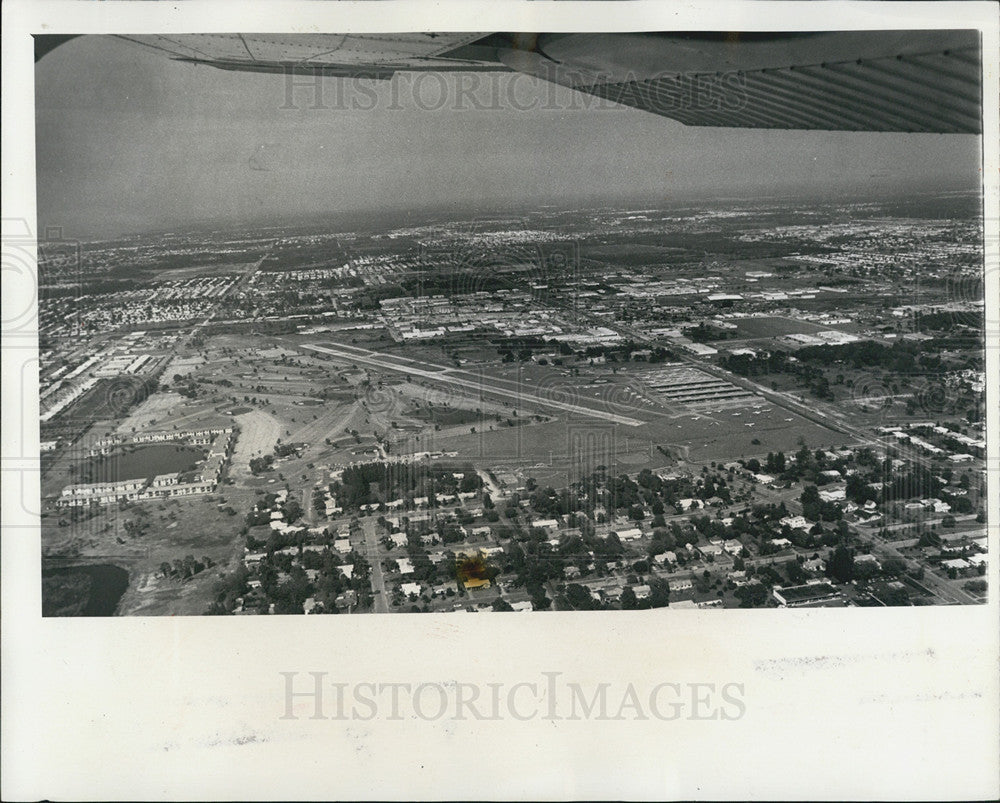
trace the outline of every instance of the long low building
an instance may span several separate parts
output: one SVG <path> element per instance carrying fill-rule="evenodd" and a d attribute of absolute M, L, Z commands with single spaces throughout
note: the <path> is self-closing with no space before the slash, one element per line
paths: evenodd
<path fill-rule="evenodd" d="M 795 607 L 804 606 L 835 599 L 840 596 L 839 592 L 829 583 L 820 582 L 788 587 L 775 586 L 772 592 L 774 599 L 783 607 Z"/>
<path fill-rule="evenodd" d="M 217 427 L 205 429 L 186 431 L 163 431 L 142 433 L 132 436 L 128 436 L 117 434 L 108 436 L 96 441 L 90 451 L 90 455 L 108 454 L 117 447 L 132 444 L 162 443 L 184 441 L 196 445 L 204 445 L 211 444 L 222 435 L 230 435 L 234 432 L 232 427 Z"/>

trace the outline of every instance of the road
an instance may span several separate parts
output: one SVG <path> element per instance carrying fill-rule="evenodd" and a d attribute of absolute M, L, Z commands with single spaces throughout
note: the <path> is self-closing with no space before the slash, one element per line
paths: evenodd
<path fill-rule="evenodd" d="M 317 512 L 313 504 L 313 494 L 315 489 L 322 487 L 322 471 L 318 476 L 319 478 L 312 481 L 306 479 L 302 486 L 302 500 L 301 504 L 303 512 L 303 518 L 310 527 L 316 526 L 317 522 Z"/>
<path fill-rule="evenodd" d="M 228 298 L 236 293 L 245 289 L 253 278 L 259 271 L 263 263 L 270 255 L 276 244 L 276 240 L 266 250 L 258 262 L 254 263 L 240 278 L 232 283 L 222 295 L 218 297 L 211 311 L 205 319 L 194 326 L 190 335 L 184 342 L 184 346 L 189 346 L 201 330 L 214 320 L 216 315 L 223 307 L 223 302 Z M 180 349 L 175 349 L 176 354 Z"/>
<path fill-rule="evenodd" d="M 946 603 L 977 604 L 979 599 L 965 591 L 955 582 L 938 577 L 933 570 L 926 569 L 922 580 L 918 582 Z M 920 565 L 904 555 L 894 545 L 876 537 L 873 551 L 880 554 L 898 558 L 904 561 L 909 570 Z"/>
<path fill-rule="evenodd" d="M 945 517 L 951 515 L 957 524 L 976 520 L 977 513 L 969 514 L 943 514 L 937 517 L 924 519 L 918 522 L 900 522 L 878 527 L 879 531 L 885 530 L 891 533 L 900 530 L 904 530 L 921 527 L 928 529 L 933 525 L 940 525 Z M 952 540 L 960 538 L 964 535 L 980 534 L 980 529 L 971 529 L 966 532 L 959 530 L 953 530 L 939 534 L 943 537 L 950 535 L 946 540 Z"/>
<path fill-rule="evenodd" d="M 369 516 L 361 519 L 361 524 L 365 537 L 366 555 L 371 567 L 371 583 L 373 594 L 374 613 L 388 613 L 389 609 L 381 560 L 378 549 L 378 539 L 376 530 L 377 524 L 375 519 Z"/>
<path fill-rule="evenodd" d="M 556 409 L 628 426 L 637 427 L 646 422 L 608 410 L 601 410 L 558 400 L 539 397 L 519 387 L 511 388 L 500 386 L 497 379 L 492 379 L 488 382 L 471 374 L 459 375 L 457 371 L 443 367 L 437 371 L 404 365 L 386 358 L 378 353 L 351 347 L 331 347 L 312 344 L 293 344 L 294 347 L 326 354 L 370 367 L 419 377 L 434 382 L 458 386 L 468 390 L 513 399 L 519 403 Z"/>
<path fill-rule="evenodd" d="M 505 495 L 501 488 L 493 481 L 488 472 L 482 469 L 476 469 L 477 473 L 482 481 L 484 486 L 490 494 L 492 501 L 496 502 L 502 499 Z"/>

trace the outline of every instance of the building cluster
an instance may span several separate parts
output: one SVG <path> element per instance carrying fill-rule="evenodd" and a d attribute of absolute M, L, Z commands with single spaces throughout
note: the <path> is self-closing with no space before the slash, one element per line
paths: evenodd
<path fill-rule="evenodd" d="M 91 456 L 110 454 L 120 446 L 128 444 L 146 444 L 182 442 L 194 445 L 212 445 L 221 435 L 230 435 L 234 432 L 232 427 L 215 427 L 185 431 L 157 431 L 138 433 L 133 435 L 115 434 L 96 440 L 90 451 Z"/>
<path fill-rule="evenodd" d="M 120 377 L 142 377 L 154 373 L 159 363 L 158 357 L 141 350 L 142 346 L 133 335 L 118 343 L 103 349 L 92 355 L 71 370 L 67 363 L 56 365 L 51 351 L 42 356 L 42 364 L 53 367 L 43 368 L 40 377 L 40 388 L 39 395 L 42 421 L 48 421 L 81 397 L 101 379 Z"/>
<path fill-rule="evenodd" d="M 106 483 L 81 483 L 65 486 L 56 502 L 57 507 L 83 507 L 212 493 L 216 488 L 231 454 L 235 439 L 233 429 L 229 427 L 216 430 L 203 430 L 196 433 L 146 433 L 128 441 L 114 437 L 98 442 L 92 454 L 110 454 L 115 447 L 129 443 L 138 444 L 174 441 L 185 441 L 189 443 L 208 443 L 208 454 L 193 478 L 179 472 L 157 475 L 152 478 L 132 478 Z M 215 433 L 210 441 L 204 440 L 208 432 Z"/>
<path fill-rule="evenodd" d="M 122 327 L 130 327 L 203 318 L 215 310 L 218 303 L 236 281 L 236 276 L 216 276 L 162 282 L 147 288 L 120 291 L 95 295 L 78 295 L 57 297 L 40 309 L 40 331 L 44 334 L 58 336 L 99 334 Z"/>
<path fill-rule="evenodd" d="M 438 340 L 450 337 L 466 337 L 473 333 L 500 334 L 509 338 L 538 338 L 580 346 L 607 345 L 621 342 L 624 338 L 617 332 L 601 325 L 578 325 L 569 320 L 569 316 L 557 308 L 547 306 L 532 295 L 548 289 L 541 284 L 524 291 L 500 290 L 493 292 L 477 291 L 459 295 L 439 295 L 382 299 L 380 303 L 383 321 L 393 338 L 399 342 Z"/>
<path fill-rule="evenodd" d="M 880 434 L 891 436 L 902 444 L 909 444 L 932 456 L 946 458 L 954 464 L 967 463 L 985 456 L 986 442 L 984 437 L 973 437 L 946 427 L 930 422 L 912 422 L 905 425 L 891 425 L 878 427 L 876 431 Z M 938 443 L 925 439 L 930 438 Z"/>
<path fill-rule="evenodd" d="M 252 549 L 248 546 L 244 546 L 242 564 L 248 573 L 246 594 L 236 600 L 235 614 L 254 614 L 262 611 L 255 604 L 263 592 L 261 571 L 265 564 L 273 565 L 276 560 L 281 567 L 277 572 L 276 581 L 279 585 L 287 581 L 293 568 L 301 568 L 310 584 L 317 584 L 323 571 L 319 566 L 331 567 L 321 557 L 331 552 L 340 561 L 348 557 L 353 551 L 350 522 L 344 521 L 327 526 L 310 526 L 304 522 L 293 520 L 287 506 L 291 500 L 288 491 L 283 489 L 262 499 L 254 506 L 252 515 L 267 519 L 270 531 L 277 536 L 284 536 L 287 546 Z M 357 596 L 354 590 L 346 590 L 336 598 L 337 608 L 348 609 L 357 603 Z M 354 579 L 355 563 L 336 563 L 331 569 L 347 581 Z M 315 597 L 308 597 L 303 601 L 302 614 L 316 613 L 321 610 Z M 271 603 L 268 612 L 273 614 L 275 606 Z"/>
<path fill-rule="evenodd" d="M 841 345 L 849 343 L 856 342 L 860 339 L 857 335 L 837 330 L 826 330 L 810 334 L 806 333 L 796 333 L 785 336 L 784 340 L 796 346 L 829 345 Z"/>
<path fill-rule="evenodd" d="M 721 403 L 737 403 L 742 405 L 763 400 L 751 392 L 730 382 L 703 372 L 696 368 L 677 363 L 668 363 L 642 374 L 644 383 L 656 393 L 671 402 L 690 406 L 717 405 Z"/>
<path fill-rule="evenodd" d="M 157 284 L 148 297 L 147 303 L 154 304 L 165 304 L 170 302 L 217 299 L 225 295 L 238 278 L 234 276 L 212 276 L 210 277 L 197 277 L 184 280 L 165 281 Z"/>

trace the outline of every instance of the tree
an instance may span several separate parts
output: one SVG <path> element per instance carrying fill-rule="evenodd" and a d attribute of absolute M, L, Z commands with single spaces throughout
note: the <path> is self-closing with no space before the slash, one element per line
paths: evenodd
<path fill-rule="evenodd" d="M 638 601 L 634 591 L 629 585 L 623 591 L 620 599 L 622 610 L 635 610 L 638 606 Z"/>
<path fill-rule="evenodd" d="M 880 585 L 875 594 L 876 598 L 888 606 L 905 606 L 909 605 L 909 594 L 905 587 Z"/>
<path fill-rule="evenodd" d="M 493 600 L 492 607 L 493 611 L 498 612 L 512 612 L 514 609 L 508 602 L 499 596 Z"/>
<path fill-rule="evenodd" d="M 884 574 L 891 577 L 903 574 L 906 570 L 907 565 L 905 560 L 893 556 L 882 559 L 882 570 Z"/>
<path fill-rule="evenodd" d="M 854 550 L 850 549 L 844 545 L 839 545 L 832 553 L 830 558 L 827 562 L 827 568 L 828 574 L 841 583 L 849 583 L 854 577 Z"/>
<path fill-rule="evenodd" d="M 740 608 L 752 608 L 761 607 L 766 604 L 768 597 L 768 592 L 766 587 L 760 582 L 751 582 L 736 589 L 734 593 L 740 601 Z"/>
<path fill-rule="evenodd" d="M 566 587 L 565 598 L 568 604 L 575 610 L 592 610 L 594 607 L 594 601 L 589 591 L 585 586 L 578 584 L 570 584 Z"/>
<path fill-rule="evenodd" d="M 654 579 L 649 583 L 650 589 L 649 603 L 651 608 L 667 607 L 669 604 L 669 583 L 664 579 Z"/>
<path fill-rule="evenodd" d="M 820 521 L 822 514 L 822 501 L 819 496 L 818 488 L 814 485 L 807 485 L 804 489 L 799 499 L 803 509 L 803 516 L 810 521 Z"/>
<path fill-rule="evenodd" d="M 788 561 L 785 565 L 785 571 L 791 585 L 799 585 L 805 582 L 808 578 L 808 574 L 797 561 Z"/>
<path fill-rule="evenodd" d="M 869 581 L 878 575 L 880 571 L 877 564 L 867 561 L 855 563 L 853 569 L 854 578 L 862 582 Z"/>

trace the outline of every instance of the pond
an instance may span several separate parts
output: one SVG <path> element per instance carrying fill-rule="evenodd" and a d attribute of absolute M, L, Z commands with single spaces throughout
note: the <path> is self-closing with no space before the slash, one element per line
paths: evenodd
<path fill-rule="evenodd" d="M 107 564 L 94 564 L 42 569 L 42 616 L 113 616 L 117 606 L 128 585 L 128 571 L 118 566 Z"/>
<path fill-rule="evenodd" d="M 102 482 L 115 482 L 127 479 L 142 478 L 150 479 L 157 475 L 162 474 L 191 471 L 205 458 L 206 452 L 202 449 L 188 445 L 168 444 L 156 444 L 125 449 L 106 455 L 91 457 L 83 462 L 80 481 L 93 483 Z"/>

